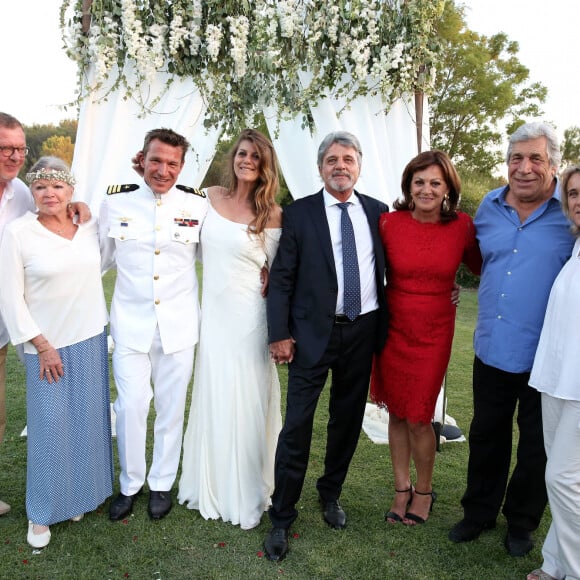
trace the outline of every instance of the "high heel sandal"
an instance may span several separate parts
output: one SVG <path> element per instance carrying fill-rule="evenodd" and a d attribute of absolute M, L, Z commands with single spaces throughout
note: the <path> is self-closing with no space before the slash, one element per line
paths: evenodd
<path fill-rule="evenodd" d="M 403 522 L 403 517 L 396 513 L 397 512 L 389 511 L 385 513 L 385 521 L 389 521 L 389 523 L 396 523 Z M 412 484 L 409 488 L 401 490 L 395 489 L 395 493 L 409 493 L 410 495 L 409 499 L 406 505 L 407 509 L 411 503 L 414 491 Z"/>
<path fill-rule="evenodd" d="M 437 498 L 437 494 L 433 491 L 425 492 L 420 492 L 415 489 L 413 493 L 424 496 L 431 496 L 431 500 L 429 508 L 429 513 L 432 512 L 433 505 Z M 412 521 L 418 524 L 424 524 L 427 520 L 411 512 L 406 512 L 404 518 Z"/>

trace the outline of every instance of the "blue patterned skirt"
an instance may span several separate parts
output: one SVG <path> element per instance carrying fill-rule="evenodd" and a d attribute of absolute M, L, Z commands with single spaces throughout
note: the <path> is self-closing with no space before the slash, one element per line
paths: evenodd
<path fill-rule="evenodd" d="M 50 384 L 45 380 L 39 380 L 39 355 L 25 354 L 27 390 L 27 417 L 28 441 L 26 507 L 29 520 L 39 525 L 50 525 L 96 509 L 112 494 L 113 476 L 107 343 L 106 332 L 58 350 L 64 369 L 64 375 L 58 382 Z"/>

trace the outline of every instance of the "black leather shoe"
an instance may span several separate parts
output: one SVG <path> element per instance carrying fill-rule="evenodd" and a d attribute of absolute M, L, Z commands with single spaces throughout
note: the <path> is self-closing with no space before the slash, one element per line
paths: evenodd
<path fill-rule="evenodd" d="M 504 544 L 509 555 L 515 557 L 522 557 L 528 554 L 534 546 L 533 539 L 530 532 L 521 530 L 508 530 Z"/>
<path fill-rule="evenodd" d="M 451 541 L 457 543 L 473 541 L 479 537 L 483 531 L 495 528 L 495 521 L 485 522 L 482 523 L 467 519 L 463 519 L 454 526 L 449 532 L 448 537 Z"/>
<path fill-rule="evenodd" d="M 141 494 L 142 490 L 140 490 L 136 493 L 129 496 L 119 493 L 115 499 L 112 502 L 109 509 L 109 516 L 110 520 L 115 521 L 121 520 L 131 513 L 136 497 Z"/>
<path fill-rule="evenodd" d="M 155 520 L 158 520 L 166 516 L 170 511 L 172 507 L 171 491 L 155 491 L 151 490 L 150 492 L 148 508 L 148 512 L 151 518 Z"/>
<path fill-rule="evenodd" d="M 264 542 L 264 547 L 267 560 L 276 561 L 280 561 L 284 559 L 289 550 L 288 531 L 286 528 L 281 528 L 273 527 L 268 534 Z"/>
<path fill-rule="evenodd" d="M 346 525 L 346 515 L 344 511 L 337 500 L 334 500 L 325 502 L 321 500 L 323 507 L 323 516 L 326 523 L 334 529 L 343 529 Z"/>

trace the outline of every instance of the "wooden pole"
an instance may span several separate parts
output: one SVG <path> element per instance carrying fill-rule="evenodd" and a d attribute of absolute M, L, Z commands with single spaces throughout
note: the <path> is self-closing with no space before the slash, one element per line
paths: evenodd
<path fill-rule="evenodd" d="M 87 35 L 90 28 L 91 22 L 91 14 L 90 10 L 92 5 L 92 0 L 83 0 L 82 5 L 81 21 L 82 29 L 83 34 Z"/>

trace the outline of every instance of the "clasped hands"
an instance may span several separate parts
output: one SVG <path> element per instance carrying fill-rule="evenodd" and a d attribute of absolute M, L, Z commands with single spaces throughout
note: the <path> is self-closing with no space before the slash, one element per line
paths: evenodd
<path fill-rule="evenodd" d="M 293 338 L 289 338 L 271 343 L 269 346 L 270 353 L 273 361 L 277 364 L 291 363 L 293 359 L 295 350 L 295 341 Z"/>

